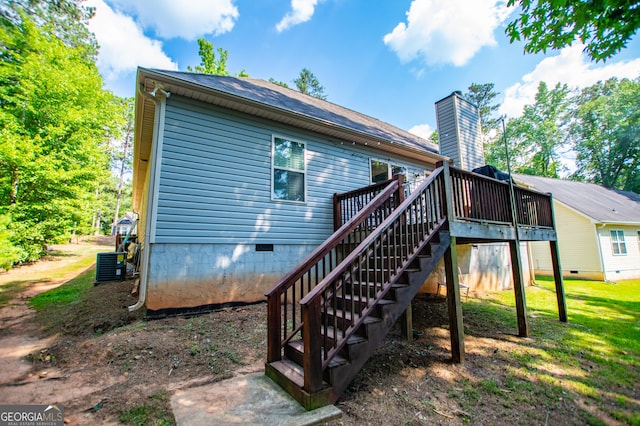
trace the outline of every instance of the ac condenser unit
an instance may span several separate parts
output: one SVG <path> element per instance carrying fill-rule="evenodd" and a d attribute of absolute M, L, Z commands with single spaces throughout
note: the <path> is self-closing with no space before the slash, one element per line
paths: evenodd
<path fill-rule="evenodd" d="M 126 260 L 127 252 L 106 252 L 106 253 L 97 253 L 96 272 L 95 284 L 111 281 L 120 280 L 124 280 L 126 275 Z"/>

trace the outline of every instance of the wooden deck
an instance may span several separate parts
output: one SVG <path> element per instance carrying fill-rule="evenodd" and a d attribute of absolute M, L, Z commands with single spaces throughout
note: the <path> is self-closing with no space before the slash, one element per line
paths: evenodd
<path fill-rule="evenodd" d="M 457 261 L 457 243 L 509 242 L 519 336 L 529 336 L 519 241 L 549 241 L 553 261 L 560 321 L 567 319 L 551 196 L 450 167 L 444 162 L 415 190 L 405 198 L 402 175 L 389 181 L 334 196 L 334 234 L 268 292 L 268 350 L 266 373 L 309 409 L 335 401 L 386 335 L 398 318 L 403 318 L 407 335 L 411 334 L 410 309 L 411 301 L 441 258 L 445 265 L 452 358 L 455 363 L 464 361 L 464 340 Z"/>

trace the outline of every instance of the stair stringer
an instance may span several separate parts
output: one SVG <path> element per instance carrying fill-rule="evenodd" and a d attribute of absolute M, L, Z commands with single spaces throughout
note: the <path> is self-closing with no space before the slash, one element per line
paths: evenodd
<path fill-rule="evenodd" d="M 449 232 L 439 231 L 440 241 L 429 244 L 423 249 L 423 253 L 431 245 L 431 252 L 429 256 L 418 256 L 419 266 L 418 270 L 405 271 L 403 275 L 406 279 L 407 286 L 402 288 L 396 288 L 393 303 L 381 305 L 378 307 L 381 321 L 363 324 L 366 340 L 361 342 L 346 346 L 343 350 L 349 363 L 329 369 L 329 381 L 331 388 L 331 402 L 335 402 L 343 393 L 376 349 L 384 343 L 386 336 L 415 297 L 426 280 L 436 267 L 439 261 L 444 255 L 450 244 Z"/>

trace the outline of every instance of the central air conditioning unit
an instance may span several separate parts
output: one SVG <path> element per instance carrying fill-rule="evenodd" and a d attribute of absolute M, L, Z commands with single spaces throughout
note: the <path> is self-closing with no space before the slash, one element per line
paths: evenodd
<path fill-rule="evenodd" d="M 126 275 L 126 264 L 127 252 L 107 252 L 103 253 L 97 253 L 95 284 L 99 284 L 104 282 L 120 280 L 124 280 Z"/>

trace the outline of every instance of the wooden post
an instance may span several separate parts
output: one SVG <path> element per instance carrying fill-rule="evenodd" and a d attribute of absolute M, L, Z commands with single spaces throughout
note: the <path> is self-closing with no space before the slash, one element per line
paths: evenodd
<path fill-rule="evenodd" d="M 559 249 L 557 240 L 549 241 L 550 245 L 551 255 L 555 285 L 559 315 L 559 320 L 563 323 L 568 321 L 565 295 L 562 272 L 559 253 Z"/>
<path fill-rule="evenodd" d="M 550 201 L 551 218 L 554 231 L 556 231 L 556 240 L 549 240 L 553 270 L 556 293 L 559 316 L 559 320 L 562 322 L 568 322 L 567 310 L 564 287 L 563 280 L 562 270 L 559 252 L 559 248 L 557 238 L 557 233 L 553 203 L 553 196 L 549 194 L 550 198 L 549 203 Z"/>
<path fill-rule="evenodd" d="M 267 321 L 268 325 L 267 336 L 267 362 L 269 363 L 281 360 L 281 343 L 282 327 L 281 329 L 282 320 L 281 316 L 282 314 L 281 295 L 277 293 L 268 296 L 267 302 L 268 312 L 268 316 Z"/>
<path fill-rule="evenodd" d="M 514 284 L 514 288 L 515 296 L 518 327 L 518 335 L 521 337 L 529 337 L 529 330 L 527 318 L 526 298 L 525 293 L 521 262 L 520 245 L 518 240 L 509 241 L 511 259 L 512 273 Z"/>
<path fill-rule="evenodd" d="M 396 179 L 398 183 L 398 190 L 397 197 L 395 197 L 395 203 L 394 210 L 400 206 L 404 200 L 405 196 L 404 189 L 404 175 L 402 174 L 397 174 L 393 176 L 393 179 Z"/>
<path fill-rule="evenodd" d="M 339 199 L 338 193 L 335 193 L 333 197 L 333 207 L 334 231 L 337 231 L 342 225 L 342 213 L 341 202 Z"/>
<path fill-rule="evenodd" d="M 444 257 L 446 278 L 447 294 L 447 302 L 449 318 L 452 359 L 454 363 L 463 363 L 465 354 L 463 322 L 458 273 L 456 237 L 451 235 L 450 240 L 450 245 L 446 251 Z M 453 205 L 453 197 L 449 164 L 443 161 L 444 199 L 447 218 L 449 224 L 454 220 Z"/>
<path fill-rule="evenodd" d="M 303 363 L 304 375 L 304 390 L 309 393 L 315 393 L 322 389 L 322 346 L 320 334 L 320 298 L 317 298 L 307 305 L 301 305 L 302 310 L 304 345 Z"/>
<path fill-rule="evenodd" d="M 460 363 L 464 362 L 465 351 L 464 344 L 464 339 L 463 320 L 458 278 L 458 272 L 456 237 L 450 236 L 451 241 L 450 245 L 446 252 L 444 257 L 446 278 L 447 296 L 447 302 L 449 317 L 450 334 L 452 357 L 453 363 Z"/>
<path fill-rule="evenodd" d="M 406 309 L 401 317 L 401 332 L 403 336 L 409 341 L 413 341 L 413 333 L 412 310 L 412 302 L 410 302 Z"/>

